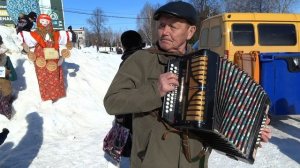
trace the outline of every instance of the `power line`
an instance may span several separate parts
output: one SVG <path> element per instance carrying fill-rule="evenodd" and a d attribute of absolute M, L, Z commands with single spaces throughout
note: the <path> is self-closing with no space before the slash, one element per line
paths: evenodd
<path fill-rule="evenodd" d="M 137 20 L 144 19 L 151 19 L 149 18 L 134 17 L 119 16 L 107 15 L 102 15 L 104 14 L 100 15 L 101 16 L 111 18 L 127 19 L 139 19 Z M 81 14 L 95 16 L 94 14 L 85 12 L 78 11 L 72 10 L 64 10 L 64 12 L 72 13 Z"/>
<path fill-rule="evenodd" d="M 151 19 L 149 18 L 133 17 L 120 16 L 108 15 L 102 15 L 104 14 L 101 15 L 99 16 L 111 18 L 127 19 L 139 19 L 137 20 L 146 19 Z M 79 14 L 94 16 L 96 16 L 92 13 L 79 11 L 77 10 L 71 10 L 65 9 L 64 12 Z M 48 7 L 42 6 L 41 8 L 47 9 L 51 9 Z M 53 9 L 56 10 L 58 9 Z"/>

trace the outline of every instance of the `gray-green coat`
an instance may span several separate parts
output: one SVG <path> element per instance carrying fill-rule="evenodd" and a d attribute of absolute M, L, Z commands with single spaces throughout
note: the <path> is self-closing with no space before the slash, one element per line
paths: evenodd
<path fill-rule="evenodd" d="M 104 104 L 108 113 L 112 115 L 129 113 L 133 113 L 133 140 L 131 158 L 131 168 L 198 168 L 203 166 L 205 159 L 205 167 L 207 167 L 208 151 L 205 158 L 200 159 L 196 157 L 202 147 L 202 143 L 195 139 L 190 139 L 191 154 L 193 162 L 189 163 L 186 159 L 182 150 L 181 139 L 177 133 L 169 133 L 164 141 L 162 137 L 167 130 L 163 123 L 158 119 L 157 115 L 159 110 L 162 105 L 162 100 L 159 94 L 157 84 L 159 75 L 165 72 L 165 67 L 169 59 L 174 57 L 156 49 L 152 49 L 150 50 L 141 50 L 136 52 L 126 60 L 120 68 L 112 82 L 110 87 L 104 99 Z"/>

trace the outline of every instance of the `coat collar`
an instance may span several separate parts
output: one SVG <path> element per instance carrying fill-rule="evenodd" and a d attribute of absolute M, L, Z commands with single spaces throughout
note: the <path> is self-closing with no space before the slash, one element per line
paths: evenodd
<path fill-rule="evenodd" d="M 156 45 L 148 49 L 147 49 L 150 53 L 155 54 L 157 54 L 157 56 L 159 60 L 159 62 L 163 64 L 167 64 L 169 60 L 174 58 L 184 56 L 184 54 L 177 53 L 173 53 L 167 52 L 160 48 L 157 42 Z M 186 54 L 189 53 L 191 53 L 193 50 L 191 46 L 191 45 L 188 44 L 186 47 Z"/>

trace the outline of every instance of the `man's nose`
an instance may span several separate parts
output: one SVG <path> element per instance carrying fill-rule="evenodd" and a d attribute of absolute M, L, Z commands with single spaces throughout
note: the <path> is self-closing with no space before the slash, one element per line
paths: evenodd
<path fill-rule="evenodd" d="M 169 33 L 170 29 L 170 27 L 166 25 L 166 27 L 165 25 L 162 29 L 161 27 L 162 34 L 164 34 L 164 35 Z"/>

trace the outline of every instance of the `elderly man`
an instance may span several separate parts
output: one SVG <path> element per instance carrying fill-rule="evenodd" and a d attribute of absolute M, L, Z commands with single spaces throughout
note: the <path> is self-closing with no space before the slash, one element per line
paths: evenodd
<path fill-rule="evenodd" d="M 117 73 L 104 99 L 104 104 L 108 113 L 112 115 L 129 113 L 133 113 L 133 140 L 131 158 L 131 168 L 192 168 L 207 167 L 207 162 L 210 151 L 204 151 L 202 143 L 197 139 L 190 138 L 189 141 L 191 161 L 186 157 L 182 145 L 182 140 L 180 134 L 170 131 L 158 115 L 162 105 L 162 97 L 168 92 L 172 91 L 179 85 L 177 76 L 169 72 L 165 73 L 165 68 L 168 61 L 176 56 L 185 54 L 191 52 L 192 48 L 187 43 L 193 36 L 196 31 L 196 22 L 197 18 L 196 11 L 191 4 L 180 1 L 175 2 L 170 2 L 160 7 L 154 14 L 154 19 L 158 21 L 158 37 L 157 46 L 147 50 L 141 50 L 134 53 L 122 66 Z M 166 139 L 162 137 L 168 133 Z"/>

